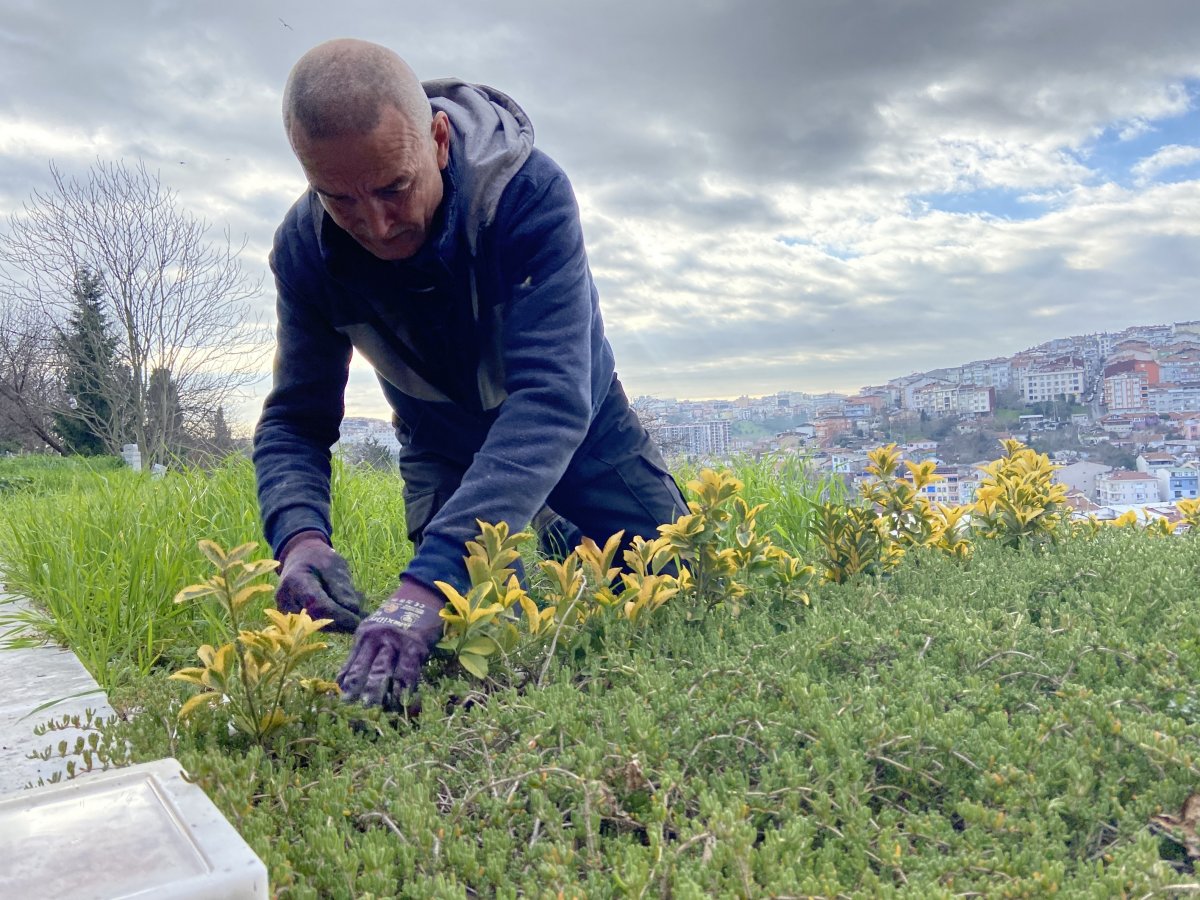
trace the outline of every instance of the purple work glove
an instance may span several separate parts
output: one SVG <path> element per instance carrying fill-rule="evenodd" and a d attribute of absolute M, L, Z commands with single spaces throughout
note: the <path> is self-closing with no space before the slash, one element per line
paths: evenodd
<path fill-rule="evenodd" d="M 326 618 L 333 620 L 327 629 L 331 631 L 354 632 L 362 620 L 362 596 L 354 587 L 347 562 L 333 550 L 322 533 L 317 531 L 304 531 L 291 538 L 280 552 L 280 581 L 276 593 L 276 605 L 280 611 L 294 613 L 305 609 L 313 619 Z"/>
<path fill-rule="evenodd" d="M 362 699 L 367 706 L 378 705 L 390 710 L 398 710 L 402 692 L 416 690 L 421 669 L 443 632 L 443 621 L 439 614 L 445 603 L 440 593 L 405 575 L 397 591 L 359 625 L 351 652 L 337 679 L 346 701 Z"/>

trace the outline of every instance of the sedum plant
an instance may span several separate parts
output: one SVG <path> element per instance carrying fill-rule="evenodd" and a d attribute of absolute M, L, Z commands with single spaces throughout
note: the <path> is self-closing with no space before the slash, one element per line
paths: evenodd
<path fill-rule="evenodd" d="M 199 541 L 199 548 L 217 571 L 204 582 L 185 587 L 174 597 L 177 603 L 213 598 L 226 617 L 234 638 L 218 647 L 206 644 L 197 651 L 202 666 L 181 669 L 169 677 L 201 688 L 181 708 L 178 716 L 186 721 L 202 709 L 226 709 L 232 728 L 264 746 L 296 717 L 288 711 L 298 699 L 311 703 L 317 696 L 338 694 L 337 683 L 299 677 L 295 670 L 299 661 L 328 646 L 312 637 L 332 619 L 311 619 L 307 612 L 283 613 L 270 608 L 264 611 L 271 624 L 257 630 L 243 628 L 245 608 L 254 597 L 274 590 L 257 579 L 275 569 L 279 563 L 272 559 L 247 560 L 258 544 L 250 542 L 227 552 L 213 541 Z"/>

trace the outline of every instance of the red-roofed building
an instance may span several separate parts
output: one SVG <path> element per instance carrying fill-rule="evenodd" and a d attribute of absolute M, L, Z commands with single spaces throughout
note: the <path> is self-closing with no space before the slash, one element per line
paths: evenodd
<path fill-rule="evenodd" d="M 1159 481 L 1155 476 L 1146 473 L 1119 470 L 1098 475 L 1095 480 L 1098 505 L 1120 505 L 1154 503 L 1161 501 Z"/>

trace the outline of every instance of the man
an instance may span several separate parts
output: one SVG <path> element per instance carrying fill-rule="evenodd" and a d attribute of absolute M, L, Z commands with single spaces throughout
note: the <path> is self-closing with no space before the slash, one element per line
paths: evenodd
<path fill-rule="evenodd" d="M 533 129 L 521 108 L 499 91 L 450 79 L 421 84 L 406 63 L 387 48 L 358 40 L 335 40 L 308 51 L 293 68 L 284 93 L 284 129 L 310 185 L 277 230 L 271 262 L 278 289 L 275 378 L 255 433 L 254 458 L 265 534 L 281 563 L 278 602 L 283 610 L 305 610 L 357 635 L 338 680 L 346 697 L 391 707 L 411 689 L 441 632 L 439 579 L 465 590 L 464 544 L 478 533 L 476 519 L 522 529 L 546 504 L 575 524 L 582 534 L 602 541 L 617 531 L 654 537 L 657 526 L 687 511 L 682 495 L 621 391 L 585 253 L 578 211 L 567 177 L 533 142 Z M 400 443 L 407 531 L 416 551 L 394 595 L 364 620 L 345 560 L 331 548 L 330 448 L 337 440 L 352 347 L 372 363 L 391 408 Z"/>

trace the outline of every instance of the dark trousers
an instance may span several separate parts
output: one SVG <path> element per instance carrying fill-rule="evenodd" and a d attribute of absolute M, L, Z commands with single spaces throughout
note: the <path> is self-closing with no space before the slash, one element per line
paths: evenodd
<path fill-rule="evenodd" d="M 619 381 L 615 380 L 586 437 L 545 503 L 553 513 L 540 513 L 535 520 L 543 553 L 561 558 L 586 535 L 602 546 L 612 534 L 623 530 L 626 543 L 636 534 L 648 540 L 658 537 L 658 525 L 671 523 L 689 510 L 680 489 L 668 471 L 664 459 L 630 406 Z M 433 449 L 406 447 L 400 453 L 400 468 L 403 479 L 408 535 L 415 548 L 420 544 L 424 529 L 461 483 L 467 467 Z M 536 440 L 536 426 L 532 426 L 531 439 Z"/>

